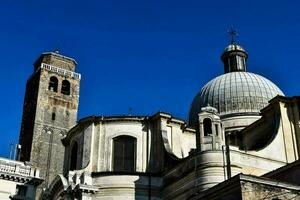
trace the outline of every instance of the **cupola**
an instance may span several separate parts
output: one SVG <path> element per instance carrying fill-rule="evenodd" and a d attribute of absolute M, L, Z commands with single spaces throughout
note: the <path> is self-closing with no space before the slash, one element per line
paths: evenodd
<path fill-rule="evenodd" d="M 246 64 L 248 56 L 247 52 L 239 45 L 233 42 L 225 48 L 221 58 L 224 64 L 224 69 L 225 73 L 235 72 L 240 71 L 244 72 L 248 69 L 246 69 Z"/>

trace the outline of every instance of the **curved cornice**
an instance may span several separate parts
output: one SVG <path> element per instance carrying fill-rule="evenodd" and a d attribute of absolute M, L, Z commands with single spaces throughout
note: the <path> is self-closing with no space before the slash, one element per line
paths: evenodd
<path fill-rule="evenodd" d="M 182 130 L 193 133 L 195 133 L 195 129 L 189 127 L 185 121 L 181 119 L 177 118 L 174 118 L 171 114 L 163 112 L 159 112 L 151 116 L 133 116 L 129 115 L 115 116 L 93 116 L 95 115 L 90 116 L 80 119 L 76 125 L 70 129 L 67 135 L 64 139 L 62 139 L 64 145 L 67 145 L 69 142 L 71 137 L 77 132 L 84 129 L 84 127 L 93 123 L 97 124 L 99 123 L 103 123 L 124 122 L 138 122 L 153 121 L 161 119 L 165 119 L 169 122 L 167 123 L 172 123 L 179 124 L 182 128 Z"/>

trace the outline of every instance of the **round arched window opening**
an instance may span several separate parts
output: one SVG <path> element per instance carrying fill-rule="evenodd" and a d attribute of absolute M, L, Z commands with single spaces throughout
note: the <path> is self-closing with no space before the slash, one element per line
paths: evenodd
<path fill-rule="evenodd" d="M 77 166 L 77 158 L 78 150 L 78 146 L 77 142 L 75 142 L 72 147 L 71 154 L 70 169 L 70 171 L 75 170 L 76 170 Z"/>
<path fill-rule="evenodd" d="M 61 93 L 66 95 L 70 95 L 70 82 L 67 80 L 63 80 L 62 82 Z"/>
<path fill-rule="evenodd" d="M 207 118 L 206 117 L 203 121 L 204 131 L 204 136 L 209 136 L 207 135 L 212 134 L 212 123 L 211 119 Z"/>
<path fill-rule="evenodd" d="M 58 84 L 58 80 L 55 76 L 51 76 L 53 77 L 50 77 L 49 86 L 48 85 L 48 90 L 55 92 L 57 92 Z"/>

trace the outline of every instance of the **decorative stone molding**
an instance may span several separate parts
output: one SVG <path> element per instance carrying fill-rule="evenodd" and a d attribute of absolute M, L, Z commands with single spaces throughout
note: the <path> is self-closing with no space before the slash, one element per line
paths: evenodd
<path fill-rule="evenodd" d="M 11 181 L 25 183 L 31 181 L 36 182 L 38 186 L 42 181 L 40 178 L 38 169 L 34 168 L 29 165 L 22 162 L 0 158 L 0 179 L 10 180 Z"/>
<path fill-rule="evenodd" d="M 79 79 L 80 81 L 81 77 L 81 74 L 77 73 L 64 69 L 60 68 L 56 66 L 51 65 L 43 63 L 41 64 L 41 68 L 46 70 L 49 71 L 53 72 L 66 77 L 70 77 L 74 79 Z"/>

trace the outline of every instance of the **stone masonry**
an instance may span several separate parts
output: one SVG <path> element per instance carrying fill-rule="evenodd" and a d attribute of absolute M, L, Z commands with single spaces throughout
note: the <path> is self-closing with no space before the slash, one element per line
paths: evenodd
<path fill-rule="evenodd" d="M 38 196 L 42 190 L 46 189 L 57 174 L 62 173 L 64 160 L 64 147 L 61 140 L 66 134 L 69 129 L 76 124 L 79 98 L 80 74 L 75 73 L 76 62 L 74 59 L 63 56 L 56 52 L 50 52 L 41 55 L 34 65 L 34 71 L 27 83 L 24 103 L 22 123 L 20 137 L 21 148 L 19 157 L 21 161 L 30 161 L 33 166 L 41 170 L 41 176 L 44 180 L 38 191 Z M 62 89 L 62 81 L 69 82 L 69 94 L 63 94 Z M 50 77 L 56 77 L 57 81 L 57 89 L 50 88 Z"/>

